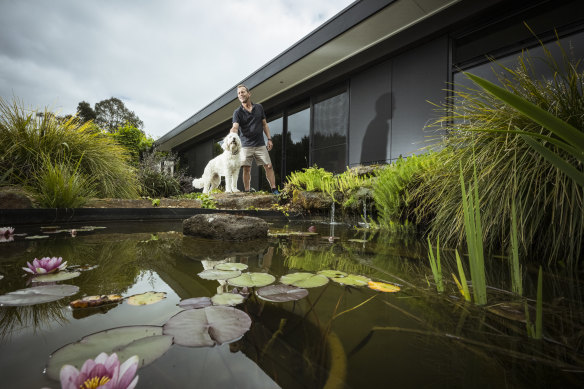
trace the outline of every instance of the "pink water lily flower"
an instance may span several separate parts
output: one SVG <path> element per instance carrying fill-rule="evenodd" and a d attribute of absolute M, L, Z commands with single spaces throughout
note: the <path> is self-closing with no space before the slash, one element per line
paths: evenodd
<path fill-rule="evenodd" d="M 35 258 L 32 264 L 27 261 L 27 267 L 23 267 L 22 269 L 32 274 L 45 274 L 55 272 L 60 270 L 64 270 L 67 266 L 67 262 L 62 262 L 62 257 L 44 257 L 39 260 Z"/>
<path fill-rule="evenodd" d="M 14 231 L 14 228 L 12 227 L 0 227 L 0 236 L 7 238 L 13 235 Z"/>
<path fill-rule="evenodd" d="M 75 389 L 79 388 L 84 389 L 96 388 L 111 389 L 132 389 L 137 385 L 138 377 L 136 374 L 139 360 L 138 356 L 134 356 L 125 361 L 121 366 L 116 353 L 112 353 L 109 357 L 106 353 L 102 352 L 94 360 L 88 359 L 83 365 L 80 371 L 71 365 L 64 365 L 60 371 L 61 388 L 66 389 Z"/>

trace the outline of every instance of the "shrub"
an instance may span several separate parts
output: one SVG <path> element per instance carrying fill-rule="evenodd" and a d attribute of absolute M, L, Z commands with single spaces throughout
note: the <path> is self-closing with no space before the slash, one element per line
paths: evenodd
<path fill-rule="evenodd" d="M 516 129 L 538 135 L 553 136 L 550 132 L 488 93 L 471 89 L 455 90 L 452 102 L 444 107 L 446 115 L 438 120 L 436 124 L 448 130 L 449 134 L 440 146 L 449 148 L 453 152 L 443 158 L 441 171 L 428 171 L 414 195 L 418 204 L 418 215 L 426 219 L 433 218 L 430 231 L 434 239 L 439 236 L 440 240 L 451 246 L 458 245 L 464 233 L 461 197 L 459 187 L 459 163 L 462 163 L 464 180 L 469 182 L 476 162 L 485 248 L 509 251 L 511 204 L 516 201 L 519 230 L 519 242 L 523 254 L 545 261 L 577 261 L 581 254 L 584 226 L 583 189 L 531 148 L 519 135 L 507 131 Z M 497 75 L 500 84 L 513 93 L 521 96 L 580 130 L 584 130 L 584 76 L 580 61 L 570 61 L 565 53 L 558 61 L 546 49 L 544 59 L 530 58 L 528 51 L 519 56 L 519 66 L 514 69 L 500 66 Z M 543 59 L 554 76 L 550 79 L 542 79 L 533 71 L 535 62 Z M 551 150 L 573 165 L 578 166 L 573 156 L 552 145 L 548 145 Z"/>
<path fill-rule="evenodd" d="M 75 118 L 61 119 L 46 110 L 42 113 L 24 108 L 22 103 L 15 99 L 11 104 L 0 98 L 0 170 L 4 172 L 11 171 L 10 175 L 5 180 L 10 184 L 27 185 L 41 191 L 36 180 L 41 177 L 43 168 L 55 167 L 62 171 L 75 172 L 81 177 L 90 177 L 95 184 L 96 196 L 101 197 L 137 198 L 138 185 L 134 169 L 130 166 L 127 152 L 107 136 L 103 134 L 91 123 L 80 124 Z M 61 169 L 65 165 L 69 166 Z"/>

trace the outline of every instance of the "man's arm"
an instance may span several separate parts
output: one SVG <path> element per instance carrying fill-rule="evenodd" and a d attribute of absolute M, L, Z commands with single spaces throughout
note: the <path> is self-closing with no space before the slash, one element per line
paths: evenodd
<path fill-rule="evenodd" d="M 262 120 L 263 130 L 268 140 L 267 147 L 268 151 L 270 151 L 272 149 L 273 145 L 272 139 L 270 133 L 269 127 L 265 118 Z"/>
<path fill-rule="evenodd" d="M 233 122 L 232 129 L 231 127 L 230 132 L 234 133 L 238 133 L 239 131 L 239 124 L 235 122 L 234 124 Z"/>

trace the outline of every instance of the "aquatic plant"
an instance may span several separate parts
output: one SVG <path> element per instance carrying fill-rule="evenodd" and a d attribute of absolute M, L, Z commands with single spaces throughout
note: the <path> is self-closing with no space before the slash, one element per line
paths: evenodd
<path fill-rule="evenodd" d="M 0 236 L 3 237 L 8 238 L 8 237 L 13 235 L 14 233 L 14 228 L 12 227 L 0 227 Z"/>
<path fill-rule="evenodd" d="M 456 86 L 451 100 L 442 107 L 444 115 L 434 123 L 446 136 L 432 147 L 445 149 L 439 165 L 424 173 L 419 185 L 412 194 L 416 201 L 416 222 L 428 221 L 431 237 L 439 236 L 446 246 L 455 247 L 462 241 L 464 234 L 464 218 L 459 195 L 459 163 L 461 163 L 466 182 L 473 176 L 473 162 L 481 174 L 477 178 L 482 183 L 481 202 L 484 245 L 489 252 L 509 249 L 511 201 L 515 198 L 517 215 L 522 224 L 518 242 L 521 256 L 551 262 L 566 262 L 573 265 L 581 258 L 584 230 L 583 188 L 532 147 L 525 139 L 531 139 L 573 166 L 578 167 L 578 158 L 557 143 L 561 140 L 548 129 L 486 91 Z M 567 123 L 581 133 L 584 128 L 584 73 L 581 60 L 571 60 L 564 51 L 557 59 L 543 46 L 544 58 L 531 58 L 529 51 L 524 51 L 518 58 L 518 65 L 514 68 L 497 65 L 494 74 L 503 88 Z M 548 78 L 542 78 L 534 69 L 541 69 L 541 63 L 547 65 Z M 509 185 L 516 173 L 517 177 L 516 185 Z"/>
<path fill-rule="evenodd" d="M 537 296 L 536 305 L 536 318 L 535 323 L 532 323 L 529 318 L 529 312 L 528 307 L 526 302 L 525 304 L 525 312 L 527 333 L 529 337 L 538 340 L 542 339 L 543 325 L 543 297 L 542 266 L 539 267 L 538 278 Z"/>
<path fill-rule="evenodd" d="M 437 240 L 436 247 L 436 257 L 434 254 L 431 242 L 429 237 L 427 237 L 428 243 L 428 256 L 431 268 L 438 292 L 444 292 L 444 286 L 443 282 L 441 265 L 440 260 L 440 251 L 439 240 Z"/>
<path fill-rule="evenodd" d="M 469 253 L 470 270 L 473 288 L 473 295 L 475 304 L 479 305 L 483 305 L 487 303 L 485 272 L 484 262 L 483 239 L 480 209 L 480 202 L 478 192 L 478 181 L 476 171 L 476 165 L 474 171 L 474 182 L 470 183 L 467 192 L 461 165 L 460 170 L 460 183 L 461 187 L 465 230 L 467 246 Z"/>
<path fill-rule="evenodd" d="M 106 353 L 102 352 L 94 359 L 87 359 L 80 370 L 71 365 L 67 365 L 63 366 L 60 372 L 60 380 L 63 389 L 92 388 L 101 387 L 111 389 L 131 389 L 135 387 L 138 381 L 138 377 L 136 374 L 139 360 L 138 356 L 133 356 L 120 365 L 117 354 L 113 352 L 109 357 Z"/>
<path fill-rule="evenodd" d="M 27 267 L 23 267 L 22 269 L 29 273 L 34 274 L 45 274 L 63 270 L 67 267 L 67 261 L 63 262 L 61 257 L 44 257 L 40 259 L 35 258 L 32 263 L 27 262 Z"/>

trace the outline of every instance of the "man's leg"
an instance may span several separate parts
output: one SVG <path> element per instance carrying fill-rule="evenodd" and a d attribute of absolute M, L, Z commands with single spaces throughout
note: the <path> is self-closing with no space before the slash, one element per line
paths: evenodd
<path fill-rule="evenodd" d="M 246 192 L 250 190 L 251 170 L 251 166 L 242 166 L 243 173 L 242 177 L 244 185 L 244 189 Z"/>
<path fill-rule="evenodd" d="M 276 189 L 275 178 L 274 170 L 272 164 L 265 164 L 264 166 L 263 164 L 266 173 L 266 177 L 269 183 L 272 190 L 275 189 Z"/>

